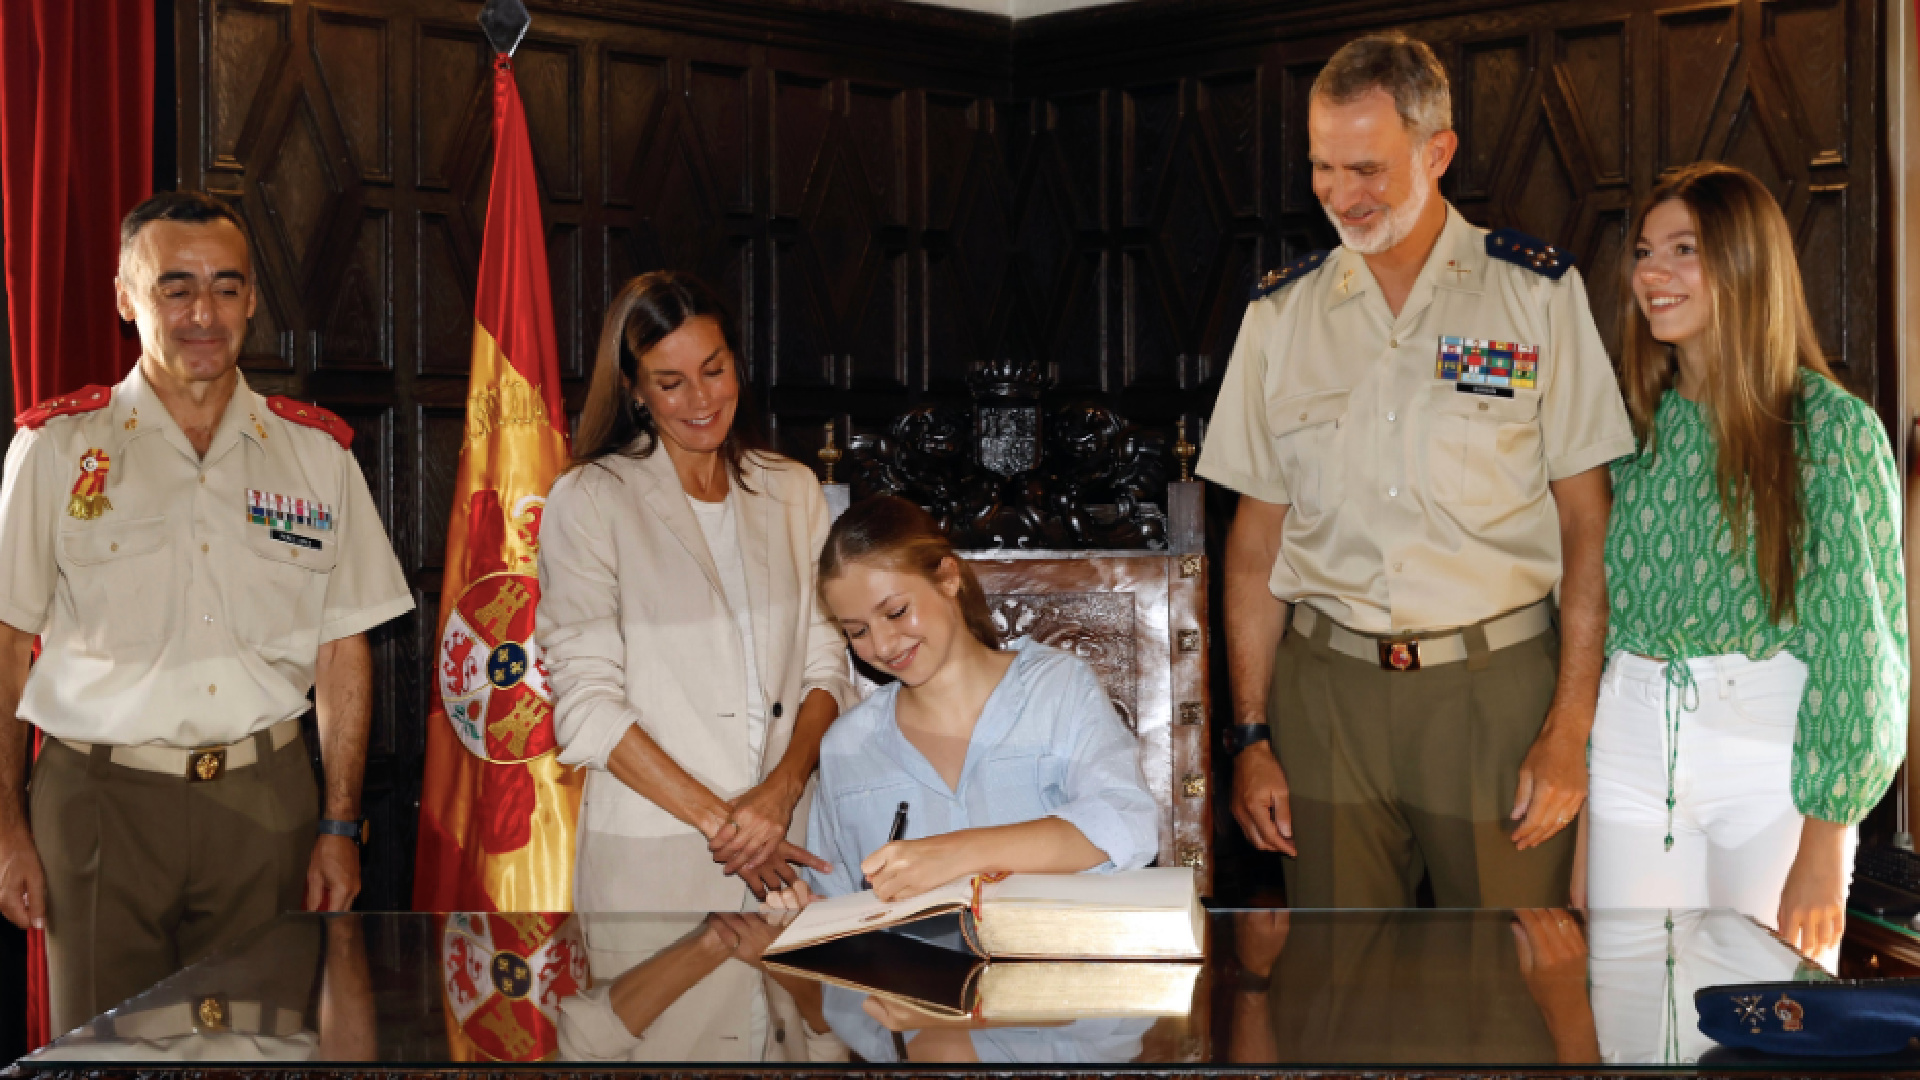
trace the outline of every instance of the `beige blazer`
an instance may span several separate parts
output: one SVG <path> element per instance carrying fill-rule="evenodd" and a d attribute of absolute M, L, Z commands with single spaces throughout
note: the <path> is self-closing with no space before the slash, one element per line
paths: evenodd
<path fill-rule="evenodd" d="M 818 609 L 814 590 L 818 556 L 830 523 L 819 483 L 805 467 L 781 457 L 750 455 L 746 473 L 751 495 L 736 484 L 730 492 L 746 576 L 757 656 L 746 657 L 718 572 L 666 451 L 641 458 L 614 455 L 566 474 L 551 487 L 542 527 L 537 635 L 553 689 L 561 762 L 590 768 L 583 802 L 576 879 L 578 909 L 738 908 L 747 895 L 736 879 L 721 877 L 697 832 L 605 771 L 609 755 L 630 726 L 637 725 L 694 778 L 728 800 L 748 790 L 783 759 L 801 701 L 815 688 L 827 690 L 845 708 L 854 702 L 843 640 Z M 749 745 L 745 677 L 750 663 L 760 680 L 768 711 L 766 746 L 757 771 Z M 790 837 L 803 844 L 807 805 L 796 808 Z"/>

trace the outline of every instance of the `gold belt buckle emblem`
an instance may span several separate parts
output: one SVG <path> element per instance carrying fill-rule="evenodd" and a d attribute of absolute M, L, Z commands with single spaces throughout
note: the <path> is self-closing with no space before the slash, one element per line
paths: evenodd
<path fill-rule="evenodd" d="M 194 1009 L 194 1020 L 196 1029 L 202 1033 L 215 1033 L 229 1030 L 231 1022 L 230 1011 L 223 995 L 207 995 L 198 1000 Z"/>
<path fill-rule="evenodd" d="M 1378 644 L 1380 664 L 1383 668 L 1399 671 L 1410 671 L 1419 670 L 1421 666 L 1418 641 L 1410 640 L 1380 640 Z"/>
<path fill-rule="evenodd" d="M 190 782 L 202 782 L 215 780 L 224 774 L 226 766 L 226 749 L 211 749 L 194 751 L 190 753 L 187 778 Z"/>

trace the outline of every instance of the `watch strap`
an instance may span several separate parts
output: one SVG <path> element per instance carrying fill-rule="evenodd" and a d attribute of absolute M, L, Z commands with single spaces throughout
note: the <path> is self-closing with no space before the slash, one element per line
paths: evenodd
<path fill-rule="evenodd" d="M 1232 751 L 1236 755 L 1254 743 L 1271 740 L 1271 730 L 1269 725 L 1265 723 L 1237 724 L 1232 728 Z"/>
<path fill-rule="evenodd" d="M 354 821 L 321 818 L 317 823 L 318 834 L 337 836 L 348 838 L 361 846 L 365 846 L 367 839 L 367 819 L 363 818 Z"/>

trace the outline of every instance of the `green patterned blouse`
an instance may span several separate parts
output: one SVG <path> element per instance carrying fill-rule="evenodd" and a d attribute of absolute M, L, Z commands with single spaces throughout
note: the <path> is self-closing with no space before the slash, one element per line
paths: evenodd
<path fill-rule="evenodd" d="M 1792 777 L 1794 803 L 1803 815 L 1845 824 L 1858 823 L 1881 797 L 1904 756 L 1909 684 L 1905 588 L 1900 539 L 1901 486 L 1887 438 L 1871 407 L 1825 377 L 1802 370 L 1802 419 L 1795 445 L 1801 458 L 1807 533 L 1796 591 L 1797 625 L 1770 622 L 1750 543 L 1736 555 L 1716 491 L 1714 437 L 1701 407 L 1669 390 L 1654 421 L 1658 448 L 1613 462 L 1614 501 L 1605 554 L 1611 609 L 1607 649 L 1676 660 L 1738 653 L 1762 661 L 1786 649 L 1810 669 L 1797 721 Z M 1672 678 L 1690 681 L 1684 665 L 1673 665 Z"/>

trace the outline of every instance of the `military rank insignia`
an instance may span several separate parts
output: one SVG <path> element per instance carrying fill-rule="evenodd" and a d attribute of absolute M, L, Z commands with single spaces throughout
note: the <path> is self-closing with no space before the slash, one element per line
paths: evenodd
<path fill-rule="evenodd" d="M 109 457 L 105 451 L 96 448 L 86 450 L 79 462 L 80 474 L 71 492 L 67 512 L 71 517 L 82 520 L 96 519 L 112 508 L 106 494 L 109 465 Z"/>
<path fill-rule="evenodd" d="M 290 497 L 252 489 L 247 492 L 249 522 L 280 530 L 289 530 L 298 526 L 320 531 L 331 531 L 334 521 L 332 509 L 325 504 L 314 500 Z"/>
<path fill-rule="evenodd" d="M 1448 336 L 1442 336 L 1435 370 L 1437 379 L 1455 383 L 1457 392 L 1512 398 L 1514 389 L 1536 390 L 1539 360 L 1539 346 Z"/>

